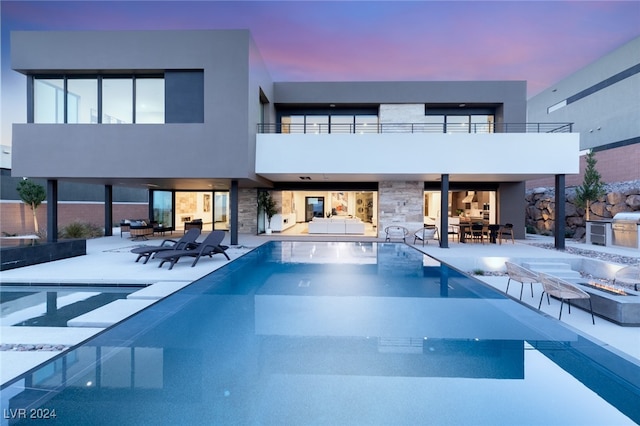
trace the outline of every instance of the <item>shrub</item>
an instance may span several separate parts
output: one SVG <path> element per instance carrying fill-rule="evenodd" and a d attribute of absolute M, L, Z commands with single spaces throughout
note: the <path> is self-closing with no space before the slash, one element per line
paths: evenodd
<path fill-rule="evenodd" d="M 63 238 L 94 238 L 103 236 L 103 230 L 96 225 L 89 223 L 77 222 L 73 222 L 62 229 L 61 236 Z"/>

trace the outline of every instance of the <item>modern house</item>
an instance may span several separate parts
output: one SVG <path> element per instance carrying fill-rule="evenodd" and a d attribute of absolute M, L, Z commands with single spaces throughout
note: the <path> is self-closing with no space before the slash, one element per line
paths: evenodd
<path fill-rule="evenodd" d="M 516 238 L 524 237 L 523 201 L 526 180 L 552 176 L 557 188 L 564 189 L 565 176 L 579 172 L 579 136 L 568 122 L 527 122 L 526 81 L 326 82 L 273 82 L 248 30 L 205 30 L 201 31 L 15 32 L 11 34 L 11 66 L 27 77 L 27 123 L 13 124 L 13 175 L 47 179 L 48 191 L 48 229 L 55 230 L 58 181 L 97 183 L 105 186 L 105 228 L 110 229 L 113 219 L 111 194 L 114 186 L 144 187 L 149 190 L 149 218 L 177 229 L 197 217 L 210 229 L 229 229 L 231 244 L 237 244 L 238 233 L 260 233 L 266 226 L 257 208 L 258 191 L 270 190 L 279 209 L 268 226 L 277 232 L 299 229 L 301 234 L 338 233 L 384 236 L 384 228 L 395 224 L 414 231 L 430 220 L 445 230 L 453 219 L 513 224 Z M 564 229 L 556 229 L 556 246 L 564 247 Z M 340 224 L 337 229 L 321 223 L 329 217 Z M 557 214 L 562 215 L 563 196 L 559 194 Z M 446 238 L 441 239 L 441 247 L 449 246 Z"/>
<path fill-rule="evenodd" d="M 530 99 L 528 103 L 528 121 L 564 121 L 573 123 L 573 131 L 581 135 L 580 150 L 593 150 L 598 161 L 598 169 L 605 183 L 640 180 L 640 37 L 636 37 L 609 53 L 566 77 Z M 581 185 L 582 175 L 567 177 L 566 185 L 570 186 Z M 549 185 L 549 180 L 541 179 L 527 183 L 528 187 Z"/>

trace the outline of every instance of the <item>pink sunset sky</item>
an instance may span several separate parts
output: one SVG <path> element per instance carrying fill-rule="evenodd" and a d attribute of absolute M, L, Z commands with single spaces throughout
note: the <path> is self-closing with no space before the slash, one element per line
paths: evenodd
<path fill-rule="evenodd" d="M 10 70 L 9 31 L 18 30 L 212 29 L 249 29 L 260 51 L 274 81 L 425 80 L 527 80 L 528 95 L 532 96 L 634 38 L 640 36 L 640 1 L 66 1 L 4 1 L 0 3 L 2 45 L 2 145 L 10 145 L 10 122 L 25 122 L 25 78 Z"/>

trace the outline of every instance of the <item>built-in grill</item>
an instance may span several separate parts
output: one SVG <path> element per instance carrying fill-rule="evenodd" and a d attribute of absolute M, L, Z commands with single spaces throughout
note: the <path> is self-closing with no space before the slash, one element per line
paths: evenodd
<path fill-rule="evenodd" d="M 638 236 L 640 225 L 640 212 L 620 212 L 615 215 L 612 221 L 612 245 L 636 248 L 639 248 L 638 241 Z"/>

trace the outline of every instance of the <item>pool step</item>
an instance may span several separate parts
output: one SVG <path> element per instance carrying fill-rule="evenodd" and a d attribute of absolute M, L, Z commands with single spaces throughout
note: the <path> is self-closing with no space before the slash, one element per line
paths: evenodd
<path fill-rule="evenodd" d="M 108 304 L 67 321 L 67 327 L 87 327 L 104 328 L 109 327 L 133 315 L 149 306 L 157 301 L 153 299 L 118 299 Z"/>
<path fill-rule="evenodd" d="M 577 271 L 572 270 L 570 265 L 565 263 L 555 262 L 522 262 L 524 267 L 531 270 L 535 272 L 540 272 L 557 277 L 563 279 L 567 280 L 580 279 L 582 275 Z"/>

